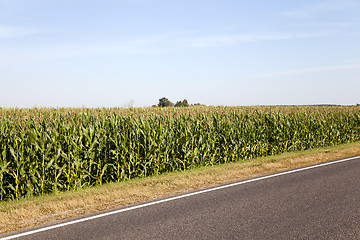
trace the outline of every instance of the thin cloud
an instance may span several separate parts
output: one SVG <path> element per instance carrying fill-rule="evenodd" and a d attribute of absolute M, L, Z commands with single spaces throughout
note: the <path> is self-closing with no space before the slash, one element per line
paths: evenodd
<path fill-rule="evenodd" d="M 320 27 L 335 28 L 339 28 L 354 27 L 358 27 L 360 26 L 360 22 L 319 22 L 315 23 L 300 23 L 294 24 L 291 26 L 300 27 Z"/>
<path fill-rule="evenodd" d="M 0 48 L 0 58 L 6 58 L 10 60 L 29 59 L 44 59 L 67 58 L 89 56 L 99 56 L 106 55 L 110 56 L 119 55 L 130 55 L 153 54 L 165 53 L 172 50 L 165 46 L 167 42 L 171 42 L 173 38 L 166 36 L 153 35 L 141 38 L 124 40 L 118 42 L 114 41 L 109 42 L 105 41 L 97 44 L 88 44 L 74 45 L 38 46 L 34 48 Z"/>
<path fill-rule="evenodd" d="M 308 17 L 321 12 L 328 11 L 333 11 L 360 6 L 360 1 L 358 0 L 336 0 L 334 1 L 326 1 L 313 4 L 305 6 L 301 8 L 295 9 L 288 11 L 282 12 L 281 15 L 290 16 L 288 17 L 303 18 Z"/>
<path fill-rule="evenodd" d="M 172 52 L 182 50 L 187 48 L 227 46 L 245 42 L 271 41 L 280 40 L 299 39 L 325 37 L 331 35 L 331 32 L 311 32 L 266 34 L 220 35 L 214 35 L 202 37 L 190 37 L 191 32 L 174 32 L 172 33 L 156 34 L 133 39 L 121 40 L 117 42 L 113 40 L 110 42 L 103 41 L 97 44 L 66 45 L 46 46 L 39 46 L 35 48 L 12 48 L 0 49 L 2 53 L 2 57 L 9 59 L 42 59 L 61 58 L 76 57 L 98 55 L 130 55 L 153 54 L 159 54 Z M 13 37 L 17 34 L 12 34 Z"/>
<path fill-rule="evenodd" d="M 5 57 L 10 60 L 16 60 L 43 59 L 71 58 L 73 57 L 96 56 L 109 55 L 107 56 L 116 55 L 133 55 L 146 54 L 159 53 L 161 50 L 153 48 L 145 48 L 145 47 L 125 45 L 120 44 L 118 45 L 92 45 L 56 46 L 38 47 L 29 49 L 25 48 L 19 49 L 4 49 L 0 50 L 2 53 L 0 57 Z"/>
<path fill-rule="evenodd" d="M 338 70 L 353 69 L 360 69 L 360 64 L 347 64 L 349 65 L 344 65 L 328 66 L 316 68 L 309 68 L 293 70 L 285 71 L 274 72 L 258 74 L 257 75 L 253 75 L 252 78 L 263 78 L 280 76 L 284 76 L 301 74 L 317 72 L 326 71 Z"/>
<path fill-rule="evenodd" d="M 39 33 L 41 32 L 37 29 L 33 28 L 25 28 L 9 26 L 1 26 L 0 24 L 0 39 L 18 38 Z"/>
<path fill-rule="evenodd" d="M 359 0 L 332 0 L 334 1 L 329 1 L 321 2 L 317 4 L 314 5 L 315 9 L 328 10 L 337 10 L 354 7 L 355 6 L 359 6 L 360 2 Z"/>
<path fill-rule="evenodd" d="M 190 45 L 198 47 L 207 47 L 227 45 L 231 45 L 243 42 L 252 42 L 267 41 L 282 40 L 299 39 L 314 38 L 330 36 L 331 32 L 327 31 L 325 32 L 309 32 L 289 33 L 285 33 L 263 34 L 248 34 L 220 35 L 208 36 L 196 38 L 189 39 Z"/>
<path fill-rule="evenodd" d="M 186 39 L 185 37 L 191 33 L 182 31 L 177 32 L 172 32 L 148 35 L 136 38 L 120 39 L 115 39 L 98 41 L 96 44 L 90 44 L 86 43 L 82 44 L 63 44 L 38 46 L 31 48 L 22 47 L 14 48 L 0 48 L 0 58 L 4 57 L 15 60 L 22 59 L 43 59 L 66 58 L 88 56 L 98 56 L 131 55 L 154 54 L 163 54 L 176 51 L 188 47 L 185 43 Z"/>

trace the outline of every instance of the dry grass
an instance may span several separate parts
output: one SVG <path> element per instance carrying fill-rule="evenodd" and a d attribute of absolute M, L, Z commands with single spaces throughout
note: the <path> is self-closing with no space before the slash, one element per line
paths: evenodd
<path fill-rule="evenodd" d="M 36 198 L 17 201 L 0 203 L 0 233 L 6 232 L 26 227 L 33 226 L 57 220 L 129 204 L 203 188 L 211 186 L 286 170 L 351 156 L 360 155 L 360 142 L 357 143 L 328 148 L 319 149 L 295 153 L 288 153 L 277 156 L 255 159 L 251 161 L 234 163 L 218 166 L 200 168 L 185 172 L 170 173 L 160 176 L 134 180 L 76 191 L 77 192 L 60 193 Z"/>

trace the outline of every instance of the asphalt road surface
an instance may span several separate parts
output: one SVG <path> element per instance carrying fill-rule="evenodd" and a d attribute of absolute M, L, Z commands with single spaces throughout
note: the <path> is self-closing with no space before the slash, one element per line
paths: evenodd
<path fill-rule="evenodd" d="M 116 213 L 102 212 L 103 216 L 93 215 L 93 219 L 76 218 L 71 224 L 59 225 L 52 224 L 53 229 L 43 229 L 51 225 L 18 231 L 0 236 L 4 237 L 22 233 L 28 234 L 32 229 L 33 233 L 15 239 L 134 239 L 263 239 L 360 239 L 360 157 L 324 166 L 283 173 L 279 175 L 266 177 L 238 183 L 230 186 L 224 186 L 204 192 L 164 199 L 131 206 L 115 209 Z"/>

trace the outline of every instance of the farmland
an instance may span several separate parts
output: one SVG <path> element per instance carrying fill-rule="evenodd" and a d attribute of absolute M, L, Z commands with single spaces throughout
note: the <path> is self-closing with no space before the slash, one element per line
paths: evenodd
<path fill-rule="evenodd" d="M 208 166 L 289 152 L 354 142 L 360 140 L 360 106 L 348 107 L 301 107 L 200 107 L 178 108 L 135 108 L 131 109 L 113 108 L 83 109 L 79 108 L 71 109 L 60 108 L 56 109 L 45 108 L 35 109 L 0 109 L 0 182 L 1 200 L 17 199 L 61 191 L 68 191 L 111 182 L 119 182 L 129 179 L 161 174 L 166 172 L 181 171 L 202 166 Z"/>

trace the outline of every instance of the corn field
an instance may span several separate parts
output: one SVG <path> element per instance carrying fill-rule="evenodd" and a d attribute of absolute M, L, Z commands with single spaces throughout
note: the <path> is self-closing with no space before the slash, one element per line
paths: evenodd
<path fill-rule="evenodd" d="M 88 109 L 0 109 L 0 196 L 2 201 L 40 195 L 53 192 L 75 190 L 80 188 L 112 182 L 117 182 L 137 177 L 144 177 L 172 171 L 182 171 L 196 167 L 213 165 L 294 151 L 354 142 L 360 140 L 360 107 L 202 107 L 180 108 L 147 108 L 125 109 L 118 108 Z"/>

